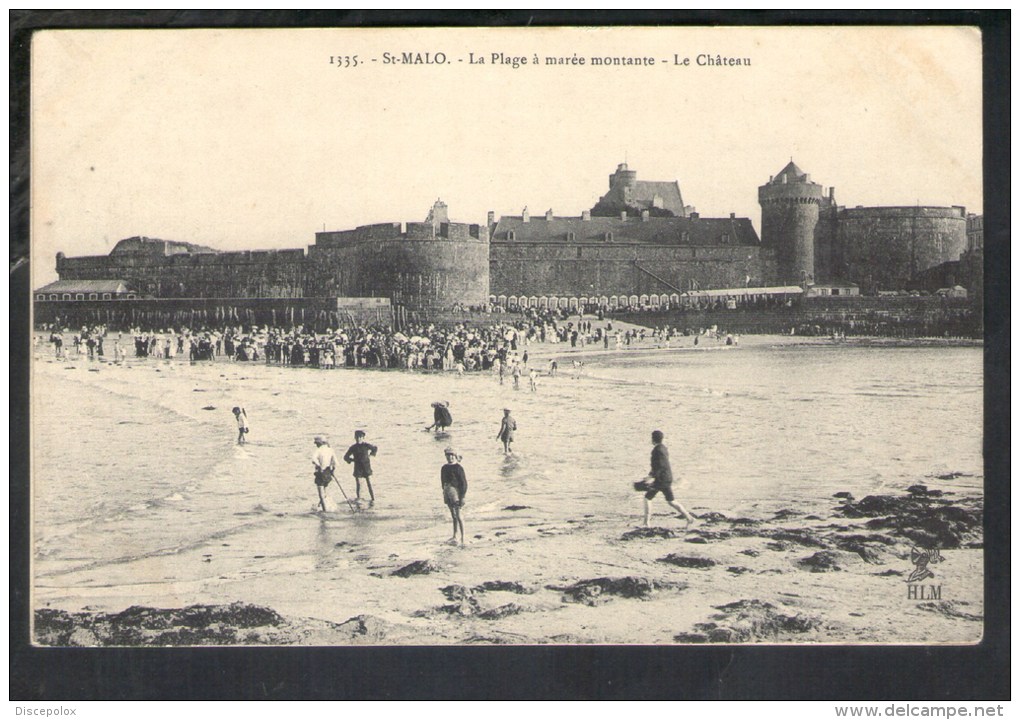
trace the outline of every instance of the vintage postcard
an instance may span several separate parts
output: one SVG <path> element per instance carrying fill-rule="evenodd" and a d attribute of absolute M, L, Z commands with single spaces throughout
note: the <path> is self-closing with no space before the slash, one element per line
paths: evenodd
<path fill-rule="evenodd" d="M 31 49 L 32 442 L 31 642 L 50 647 L 845 644 L 976 644 L 984 635 L 982 34 L 976 27 L 747 27 L 59 30 L 36 32 Z"/>

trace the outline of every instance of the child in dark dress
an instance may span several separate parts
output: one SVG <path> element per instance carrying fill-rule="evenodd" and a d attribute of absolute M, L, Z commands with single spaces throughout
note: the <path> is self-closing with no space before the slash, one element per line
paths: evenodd
<path fill-rule="evenodd" d="M 443 491 L 444 501 L 450 511 L 453 524 L 453 535 L 450 540 L 450 544 L 456 544 L 458 529 L 460 533 L 460 544 L 464 545 L 464 527 L 460 513 L 464 503 L 464 497 L 467 491 L 467 481 L 463 467 L 459 463 L 460 457 L 452 447 L 445 450 L 446 461 L 441 470 L 441 484 Z"/>

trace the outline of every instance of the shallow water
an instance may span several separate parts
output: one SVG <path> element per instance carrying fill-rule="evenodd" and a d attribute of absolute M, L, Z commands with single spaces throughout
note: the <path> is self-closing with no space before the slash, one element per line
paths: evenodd
<path fill-rule="evenodd" d="M 899 491 L 916 482 L 951 490 L 981 491 L 982 349 L 971 347 L 875 347 L 813 343 L 800 345 L 748 338 L 740 348 L 611 351 L 587 356 L 585 369 L 576 379 L 562 356 L 558 376 L 541 378 L 537 394 L 485 374 L 466 375 L 278 368 L 257 364 L 132 361 L 123 367 L 36 355 L 33 401 L 33 494 L 34 572 L 39 593 L 73 597 L 134 584 L 191 583 L 244 575 L 252 563 L 283 586 L 295 570 L 343 575 L 344 557 L 320 552 L 342 540 L 359 545 L 385 543 L 398 550 L 445 537 L 449 523 L 438 483 L 444 448 L 452 443 L 461 454 L 470 486 L 465 511 L 467 526 L 510 505 L 526 505 L 530 516 L 559 522 L 585 514 L 637 517 L 641 498 L 630 486 L 647 472 L 651 429 L 664 430 L 681 501 L 692 509 L 759 515 L 792 506 L 805 511 L 832 507 L 832 493 L 846 489 L 855 495 Z M 327 433 L 339 458 L 360 427 L 380 450 L 373 462 L 376 506 L 352 516 L 335 486 L 330 489 L 333 511 L 323 520 L 313 512 L 316 496 L 311 470 L 312 436 Z M 424 432 L 434 400 L 449 400 L 455 421 L 447 437 Z M 518 426 L 513 458 L 505 458 L 496 436 L 504 405 L 511 407 Z M 217 556 L 216 569 L 175 564 L 174 558 L 196 548 Z M 251 427 L 248 446 L 235 446 L 234 404 L 246 406 Z M 69 578 L 88 569 L 91 587 L 72 587 Z M 355 485 L 342 461 L 338 474 L 352 499 Z"/>

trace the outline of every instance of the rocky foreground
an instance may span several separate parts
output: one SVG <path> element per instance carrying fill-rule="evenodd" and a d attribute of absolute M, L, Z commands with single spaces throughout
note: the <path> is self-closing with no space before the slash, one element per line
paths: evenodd
<path fill-rule="evenodd" d="M 657 643 L 963 642 L 980 640 L 984 606 L 981 596 L 982 500 L 916 485 L 902 495 L 874 495 L 858 500 L 842 492 L 826 517 L 785 509 L 766 517 L 729 517 L 717 512 L 700 512 L 701 523 L 687 533 L 675 526 L 628 529 L 607 538 L 608 522 L 588 516 L 554 526 L 519 522 L 476 535 L 473 544 L 492 543 L 493 551 L 473 562 L 454 547 L 413 561 L 371 558 L 363 583 L 399 600 L 391 611 L 357 615 L 341 622 L 305 617 L 285 617 L 271 608 L 239 602 L 168 609 L 136 606 L 120 611 L 37 609 L 34 630 L 37 644 L 55 646 L 306 645 L 613 643 L 643 641 L 649 632 Z M 517 577 L 493 578 L 494 569 L 519 571 Z M 528 512 L 525 506 L 503 508 L 511 515 Z M 579 545 L 588 547 L 589 556 L 577 558 Z M 493 562 L 497 550 L 507 559 Z M 590 574 L 596 568 L 614 571 Z"/>

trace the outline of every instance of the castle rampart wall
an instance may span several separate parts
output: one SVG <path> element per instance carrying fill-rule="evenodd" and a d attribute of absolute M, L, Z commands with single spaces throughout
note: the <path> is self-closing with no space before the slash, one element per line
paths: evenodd
<path fill-rule="evenodd" d="M 467 234 L 467 241 L 458 229 L 457 239 L 433 238 L 428 224 L 429 236 L 423 236 L 421 227 L 414 228 L 415 237 L 401 236 L 367 242 L 362 241 L 330 246 L 310 246 L 309 251 L 309 276 L 312 280 L 309 290 L 312 294 L 366 297 L 387 297 L 395 304 L 412 308 L 445 307 L 462 304 L 472 306 L 485 304 L 489 293 L 489 244 Z"/>
<path fill-rule="evenodd" d="M 960 207 L 864 207 L 843 210 L 839 213 L 837 242 L 844 278 L 860 285 L 863 293 L 879 290 L 895 290 L 907 288 L 912 277 L 942 263 L 959 260 L 967 245 L 965 208 Z"/>
<path fill-rule="evenodd" d="M 245 298 L 268 297 L 300 297 L 304 295 L 305 277 L 305 258 L 303 249 L 162 255 L 142 254 L 120 254 L 73 258 L 58 257 L 57 270 L 60 278 L 66 280 L 111 279 L 123 280 L 141 293 L 161 297 L 236 297 Z"/>
<path fill-rule="evenodd" d="M 658 246 L 641 243 L 534 243 L 492 242 L 490 246 L 489 271 L 492 295 L 589 297 L 593 295 L 644 294 L 672 292 L 670 285 L 681 290 L 744 287 L 749 274 L 751 285 L 762 285 L 772 273 L 771 253 L 754 246 Z"/>

